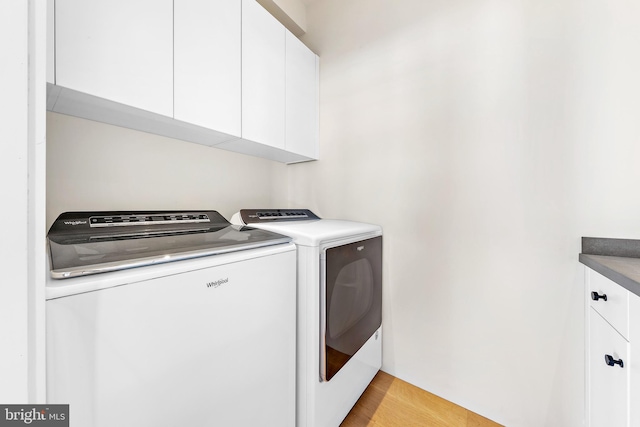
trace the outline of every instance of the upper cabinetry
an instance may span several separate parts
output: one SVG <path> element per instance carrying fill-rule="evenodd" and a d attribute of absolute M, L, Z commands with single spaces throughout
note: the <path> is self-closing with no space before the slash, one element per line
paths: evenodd
<path fill-rule="evenodd" d="M 238 151 L 249 153 L 257 151 L 264 152 L 267 157 L 288 163 L 298 158 L 307 159 L 318 159 L 318 57 L 254 0 L 242 0 L 242 140 L 230 142 L 222 145 Z"/>
<path fill-rule="evenodd" d="M 287 150 L 307 157 L 317 159 L 319 154 L 318 149 L 318 80 L 319 68 L 318 57 L 311 51 L 297 38 L 291 33 L 287 31 L 286 36 L 286 72 L 285 126 L 285 138 Z"/>
<path fill-rule="evenodd" d="M 186 0 L 174 0 L 174 44 L 175 48 L 174 81 L 174 117 L 178 120 L 217 130 L 237 137 L 241 137 L 241 2 L 235 1 Z"/>
<path fill-rule="evenodd" d="M 242 41 L 243 45 L 242 54 L 242 105 L 243 137 L 249 140 L 263 143 L 272 147 L 285 149 L 285 51 L 285 28 L 254 0 L 242 0 Z"/>
<path fill-rule="evenodd" d="M 288 163 L 318 159 L 318 58 L 254 0 L 116 0 L 107 2 L 85 0 L 49 0 L 49 56 L 47 109 L 54 111 Z"/>
<path fill-rule="evenodd" d="M 56 4 L 56 84 L 74 90 L 169 117 L 173 116 L 173 0 L 112 0 L 108 1 L 58 0 Z"/>

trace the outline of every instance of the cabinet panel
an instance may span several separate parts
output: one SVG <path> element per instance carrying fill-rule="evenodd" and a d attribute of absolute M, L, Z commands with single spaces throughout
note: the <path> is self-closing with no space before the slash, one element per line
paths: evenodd
<path fill-rule="evenodd" d="M 589 411 L 590 427 L 626 426 L 628 409 L 627 390 L 629 379 L 629 358 L 627 341 L 604 320 L 594 309 L 589 308 L 589 324 L 590 328 L 589 343 L 589 358 L 588 365 L 590 381 L 589 388 Z M 610 355 L 616 360 L 622 360 L 624 365 L 622 369 L 619 365 L 609 366 L 605 361 L 605 355 Z"/>
<path fill-rule="evenodd" d="M 47 0 L 47 28 L 46 32 L 47 36 L 47 54 L 46 77 L 47 83 L 55 84 L 55 0 Z"/>
<path fill-rule="evenodd" d="M 298 39 L 287 30 L 286 38 L 286 150 L 315 159 L 318 158 L 318 91 L 317 56 L 311 51 Z"/>
<path fill-rule="evenodd" d="M 630 327 L 629 334 L 629 344 L 630 348 L 629 361 L 629 394 L 629 402 L 633 402 L 629 408 L 630 426 L 640 426 L 640 405 L 636 403 L 640 401 L 640 310 L 640 296 L 630 293 L 629 296 L 629 321 Z"/>
<path fill-rule="evenodd" d="M 176 119 L 240 137 L 241 133 L 241 5 L 240 1 L 216 0 L 175 0 L 174 5 L 175 38 L 174 51 L 175 60 L 174 67 L 175 84 L 174 97 L 174 115 Z"/>
<path fill-rule="evenodd" d="M 112 0 L 108 1 L 82 0 L 57 0 L 55 4 L 56 36 L 56 84 L 65 87 L 120 103 L 167 116 L 173 116 L 173 0 Z"/>
<path fill-rule="evenodd" d="M 590 292 L 595 292 L 599 295 L 606 295 L 606 300 L 599 297 L 595 301 L 589 294 L 590 305 L 599 313 L 620 333 L 626 338 L 628 338 L 629 325 L 628 322 L 628 291 L 604 276 L 590 269 L 589 272 Z"/>
<path fill-rule="evenodd" d="M 284 149 L 285 145 L 285 28 L 261 6 L 254 0 L 242 0 L 242 138 L 274 147 Z"/>
<path fill-rule="evenodd" d="M 0 179 L 2 183 L 2 197 L 4 206 L 12 206 L 0 213 L 0 219 L 5 223 L 24 217 L 18 224 L 7 228 L 3 234 L 3 245 L 0 251 L 0 266 L 6 273 L 0 291 L 0 321 L 3 326 L 0 359 L 0 401 L 8 403 L 26 402 L 29 397 L 31 374 L 29 359 L 34 353 L 30 340 L 32 331 L 29 319 L 34 298 L 29 296 L 29 290 L 42 285 L 33 278 L 31 269 L 35 266 L 30 259 L 31 251 L 29 246 L 37 240 L 29 235 L 42 223 L 30 225 L 31 210 L 38 207 L 41 200 L 31 199 L 31 191 L 37 187 L 30 182 L 34 173 L 38 175 L 44 171 L 36 170 L 30 161 L 30 151 L 36 147 L 36 138 L 29 133 L 38 130 L 29 114 L 30 103 L 40 94 L 31 95 L 30 91 L 37 90 L 38 85 L 31 84 L 27 77 L 37 69 L 29 60 L 29 54 L 35 51 L 27 47 L 34 37 L 30 34 L 29 22 L 30 4 L 23 0 L 1 1 L 0 6 L 0 51 L 2 55 L 0 74 L 5 84 L 0 102 L 0 111 L 3 121 L 0 131 L 2 146 L 0 158 Z"/>

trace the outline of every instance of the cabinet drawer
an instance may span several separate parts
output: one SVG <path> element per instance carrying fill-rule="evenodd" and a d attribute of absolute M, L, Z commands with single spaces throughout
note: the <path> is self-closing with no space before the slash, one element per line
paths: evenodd
<path fill-rule="evenodd" d="M 626 339 L 629 339 L 628 312 L 628 291 L 624 288 L 600 274 L 592 270 L 588 270 L 589 278 L 589 295 L 588 295 L 590 306 L 595 310 Z M 598 296 L 596 301 L 593 295 L 594 291 Z"/>
<path fill-rule="evenodd" d="M 589 308 L 589 326 L 590 330 L 588 355 L 589 385 L 589 400 L 588 404 L 589 412 L 589 427 L 627 426 L 627 392 L 629 381 L 629 369 L 631 364 L 629 358 L 628 342 L 603 319 L 594 309 Z M 611 358 L 610 365 L 606 359 L 607 354 Z"/>

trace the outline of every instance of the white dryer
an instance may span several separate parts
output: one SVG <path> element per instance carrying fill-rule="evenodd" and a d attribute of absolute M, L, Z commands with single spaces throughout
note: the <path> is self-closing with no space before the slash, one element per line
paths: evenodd
<path fill-rule="evenodd" d="M 382 284 L 382 228 L 376 225 L 342 220 L 321 219 L 308 209 L 244 209 L 232 216 L 231 223 L 249 225 L 292 237 L 298 251 L 297 356 L 297 427 L 338 427 L 381 367 L 381 343 L 382 339 L 381 316 Z"/>
<path fill-rule="evenodd" d="M 51 277 L 46 286 L 47 348 L 47 403 L 70 404 L 70 426 L 76 427 L 271 426 L 295 426 L 295 374 L 296 248 L 288 237 L 249 227 L 233 226 L 215 211 L 155 212 L 85 212 L 65 213 L 56 220 L 49 233 Z"/>

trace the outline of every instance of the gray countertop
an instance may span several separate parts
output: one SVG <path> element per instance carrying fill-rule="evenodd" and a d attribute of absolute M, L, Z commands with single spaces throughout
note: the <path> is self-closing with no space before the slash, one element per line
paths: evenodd
<path fill-rule="evenodd" d="M 582 252 L 579 256 L 579 261 L 585 265 L 603 275 L 633 293 L 640 296 L 640 240 L 595 238 L 582 237 Z"/>

